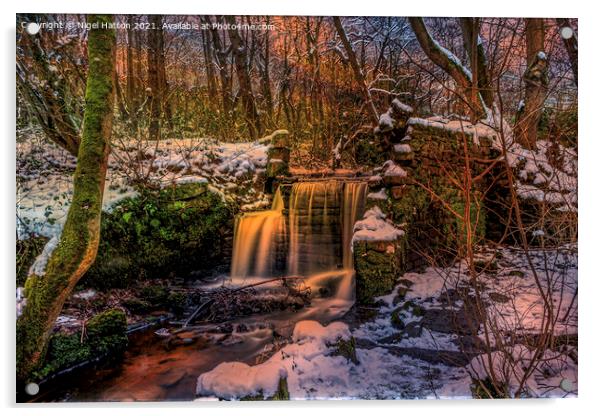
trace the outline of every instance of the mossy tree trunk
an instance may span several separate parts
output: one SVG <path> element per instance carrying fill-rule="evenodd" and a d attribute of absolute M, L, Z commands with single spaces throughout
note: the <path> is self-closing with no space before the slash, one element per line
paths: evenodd
<path fill-rule="evenodd" d="M 66 299 L 78 281 L 91 265 L 96 257 L 100 234 L 100 219 L 104 186 L 110 148 L 114 101 L 115 31 L 111 29 L 93 29 L 89 31 L 88 46 L 89 68 L 85 98 L 85 108 L 82 138 L 78 153 L 77 167 L 73 178 L 74 184 L 73 198 L 57 248 L 51 254 L 44 271 L 41 275 L 31 274 L 24 285 L 27 302 L 22 315 L 17 319 L 17 377 L 24 382 L 30 373 L 42 360 L 50 333 Z M 112 17 L 107 15 L 90 15 L 88 22 L 112 23 Z"/>

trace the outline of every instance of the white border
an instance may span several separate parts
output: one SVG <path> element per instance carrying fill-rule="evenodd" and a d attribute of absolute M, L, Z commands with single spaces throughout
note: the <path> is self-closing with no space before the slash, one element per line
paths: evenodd
<path fill-rule="evenodd" d="M 112 413 L 138 412 L 151 415 L 165 415 L 167 408 L 174 408 L 171 412 L 201 415 L 242 414 L 246 416 L 272 414 L 287 415 L 329 414 L 354 415 L 366 414 L 374 407 L 374 416 L 433 413 L 454 414 L 502 415 L 531 412 L 549 415 L 586 414 L 602 405 L 597 399 L 602 396 L 602 370 L 599 363 L 601 351 L 600 306 L 602 299 L 601 251 L 602 181 L 602 113 L 600 102 L 602 95 L 600 85 L 602 26 L 601 15 L 592 2 L 561 1 L 531 2 L 525 0 L 481 1 L 441 0 L 408 1 L 306 0 L 239 0 L 207 1 L 147 0 L 142 2 L 119 0 L 85 1 L 49 0 L 3 0 L 1 7 L 2 58 L 0 62 L 2 88 L 0 117 L 2 172 L 1 184 L 3 233 L 1 254 L 3 267 L 2 316 L 5 320 L 3 327 L 6 332 L 1 342 L 2 372 L 0 379 L 1 404 L 10 408 L 9 413 L 77 414 L 106 415 L 108 409 Z M 580 112 L 579 116 L 580 138 L 579 213 L 580 217 L 579 306 L 580 310 L 579 399 L 556 400 L 484 401 L 323 402 L 267 403 L 206 403 L 184 404 L 172 403 L 127 405 L 122 403 L 30 406 L 14 406 L 14 298 L 12 278 L 14 274 L 14 156 L 15 97 L 14 68 L 15 45 L 14 38 L 16 12 L 47 13 L 82 13 L 103 12 L 108 13 L 221 14 L 326 15 L 471 16 L 518 16 L 523 17 L 546 16 L 579 17 Z"/>

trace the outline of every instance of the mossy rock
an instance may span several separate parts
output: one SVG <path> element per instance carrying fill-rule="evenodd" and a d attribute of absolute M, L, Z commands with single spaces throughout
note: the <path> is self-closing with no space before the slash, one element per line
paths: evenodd
<path fill-rule="evenodd" d="M 274 395 L 266 398 L 261 390 L 255 395 L 251 395 L 243 397 L 239 400 L 244 401 L 285 401 L 290 400 L 290 396 L 288 388 L 287 379 L 282 377 L 279 380 L 277 390 Z"/>
<path fill-rule="evenodd" d="M 275 178 L 281 176 L 289 176 L 290 174 L 289 167 L 288 163 L 284 160 L 280 159 L 271 159 L 268 163 L 266 170 L 266 176 L 269 178 Z"/>
<path fill-rule="evenodd" d="M 354 337 L 349 337 L 351 338 L 345 339 L 341 338 L 336 341 L 335 348 L 333 355 L 338 355 L 344 357 L 349 361 L 356 365 L 360 363 L 357 357 L 356 350 L 356 343 Z"/>
<path fill-rule="evenodd" d="M 405 328 L 405 325 L 400 315 L 400 314 L 402 310 L 401 308 L 398 308 L 393 311 L 391 315 L 390 320 L 392 326 L 397 329 L 402 330 Z"/>
<path fill-rule="evenodd" d="M 393 241 L 381 242 L 367 242 L 359 241 L 354 244 L 354 263 L 356 274 L 356 298 L 359 304 L 371 304 L 375 297 L 384 295 L 390 293 L 393 289 L 398 278 L 402 271 L 403 246 L 401 239 Z M 381 246 L 382 244 L 385 250 L 380 250 Z"/>
<path fill-rule="evenodd" d="M 163 286 L 159 285 L 150 285 L 142 288 L 140 292 L 140 298 L 155 307 L 158 307 L 166 305 L 170 294 L 167 288 Z"/>
<path fill-rule="evenodd" d="M 185 309 L 188 303 L 188 299 L 185 293 L 179 292 L 170 292 L 167 301 L 168 309 L 177 314 L 181 314 Z"/>
<path fill-rule="evenodd" d="M 68 334 L 55 334 L 50 338 L 45 359 L 41 365 L 32 375 L 34 379 L 39 380 L 60 371 L 91 360 L 106 357 L 113 359 L 119 358 L 126 348 L 128 342 L 126 317 L 123 311 L 115 309 L 110 309 L 95 316 L 86 323 L 86 335 L 83 340 L 80 333 Z"/>
<path fill-rule="evenodd" d="M 409 312 L 413 315 L 417 317 L 419 317 L 424 316 L 425 312 L 424 308 L 413 301 L 411 300 L 404 302 L 405 303 L 401 306 L 400 310 L 404 310 Z"/>
<path fill-rule="evenodd" d="M 153 309 L 153 305 L 148 302 L 135 297 L 134 298 L 130 298 L 123 301 L 122 304 L 130 313 L 141 315 L 147 313 Z"/>
<path fill-rule="evenodd" d="M 170 275 L 185 275 L 195 270 L 209 270 L 223 262 L 224 254 L 229 251 L 228 235 L 233 231 L 234 207 L 222 199 L 221 195 L 207 190 L 206 184 L 191 183 L 174 186 L 158 191 L 142 190 L 139 196 L 125 199 L 113 207 L 112 211 L 103 213 L 101 228 L 101 240 L 96 260 L 82 280 L 80 285 L 100 289 L 119 287 L 127 287 L 146 278 L 164 278 Z"/>

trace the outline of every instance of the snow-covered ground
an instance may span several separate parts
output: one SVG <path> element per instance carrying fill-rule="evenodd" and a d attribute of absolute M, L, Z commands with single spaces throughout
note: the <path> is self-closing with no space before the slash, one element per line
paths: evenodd
<path fill-rule="evenodd" d="M 239 143 L 217 143 L 211 139 L 196 139 L 164 140 L 156 143 L 146 142 L 119 142 L 114 144 L 109 161 L 103 204 L 106 210 L 120 200 L 135 194 L 131 182 L 146 179 L 156 185 L 165 186 L 173 183 L 208 182 L 210 189 L 226 197 L 238 199 L 250 209 L 253 202 L 265 200 L 264 195 L 254 188 L 266 166 L 268 145 L 259 142 Z M 72 176 L 76 166 L 76 159 L 67 152 L 42 139 L 29 139 L 17 145 L 17 229 L 21 239 L 32 233 L 51 238 L 59 233 L 66 218 L 72 194 Z"/>
<path fill-rule="evenodd" d="M 213 397 L 236 399 L 251 395 L 263 394 L 266 398 L 275 394 L 280 378 L 286 378 L 291 399 L 393 399 L 416 398 L 472 398 L 475 378 L 482 379 L 493 372 L 499 380 L 506 380 L 511 394 L 515 394 L 518 384 L 533 353 L 527 342 L 521 343 L 521 337 L 536 334 L 542 321 L 543 303 L 535 276 L 548 294 L 559 318 L 554 331 L 557 336 L 577 333 L 577 302 L 573 297 L 577 288 L 577 256 L 575 247 L 567 247 L 553 252 L 540 250 L 531 253 L 532 271 L 524 254 L 514 249 L 502 249 L 495 258 L 495 267 L 479 275 L 483 297 L 489 306 L 487 315 L 491 325 L 498 325 L 507 337 L 504 346 L 491 354 L 494 369 L 487 372 L 489 355 L 479 353 L 478 346 L 467 346 L 465 337 L 452 329 L 439 328 L 438 319 L 448 311 L 460 312 L 475 293 L 471 287 L 463 298 L 450 300 L 450 290 L 467 287 L 466 267 L 460 263 L 448 268 L 429 268 L 421 273 L 406 273 L 393 292 L 378 299 L 379 306 L 372 318 L 360 324 L 332 322 L 326 328 L 314 321 L 297 322 L 291 342 L 263 363 L 252 367 L 242 364 L 225 363 L 198 377 L 197 393 L 201 398 Z M 526 391 L 521 395 L 531 397 L 560 397 L 577 395 L 577 371 L 576 352 L 568 350 L 544 350 L 536 368 L 526 379 Z M 340 354 L 340 341 L 353 338 L 356 343 L 356 361 Z M 490 260 L 495 251 L 483 249 L 480 254 L 482 261 Z M 478 325 L 478 338 L 485 340 L 482 323 Z M 395 313 L 402 323 L 394 326 L 392 317 Z"/>

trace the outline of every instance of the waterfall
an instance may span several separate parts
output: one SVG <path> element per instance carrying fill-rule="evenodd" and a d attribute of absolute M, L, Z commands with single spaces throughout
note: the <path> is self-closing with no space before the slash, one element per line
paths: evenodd
<path fill-rule="evenodd" d="M 341 260 L 340 231 L 340 191 L 342 187 L 342 183 L 334 181 L 308 182 L 297 182 L 293 186 L 289 203 L 289 226 L 288 275 L 294 275 L 307 276 L 318 272 L 335 269 Z"/>
<path fill-rule="evenodd" d="M 367 185 L 365 182 L 347 182 L 344 187 L 344 192 L 342 212 L 343 232 L 342 240 L 343 246 L 343 267 L 346 269 L 353 269 L 353 255 L 351 242 L 353 235 L 353 229 L 355 222 L 361 219 L 364 213 Z"/>
<path fill-rule="evenodd" d="M 351 244 L 354 224 L 363 216 L 367 189 L 367 183 L 358 181 L 317 180 L 312 182 L 304 181 L 295 182 L 289 189 L 288 203 L 285 205 L 280 187 L 276 192 L 271 209 L 267 211 L 247 213 L 236 219 L 231 277 L 236 278 L 256 277 L 265 278 L 283 275 L 304 277 L 309 286 L 318 289 L 335 285 L 338 289 L 333 294 L 335 298 L 348 301 L 354 299 L 353 256 Z"/>
<path fill-rule="evenodd" d="M 244 278 L 249 276 L 258 277 L 269 277 L 275 274 L 272 266 L 276 263 L 277 249 L 277 239 L 281 234 L 286 232 L 283 211 L 284 205 L 280 189 L 278 189 L 274 196 L 271 210 L 248 213 L 236 219 L 231 272 L 232 277 Z"/>

